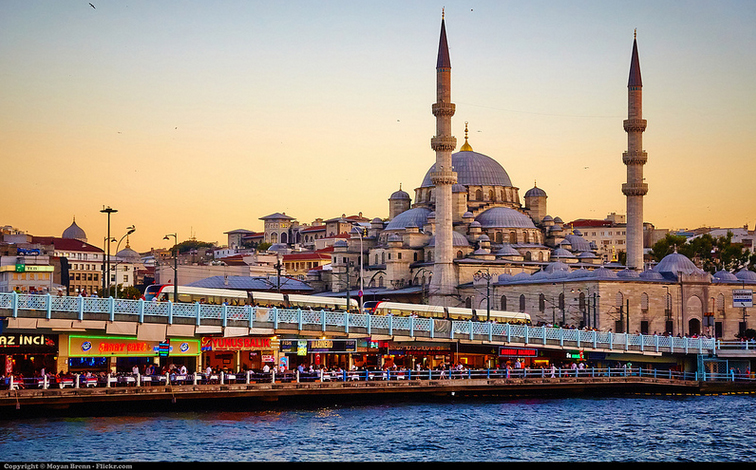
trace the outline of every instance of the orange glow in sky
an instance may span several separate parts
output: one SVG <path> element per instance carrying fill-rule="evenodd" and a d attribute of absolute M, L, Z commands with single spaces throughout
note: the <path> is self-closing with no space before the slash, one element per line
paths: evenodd
<path fill-rule="evenodd" d="M 138 251 L 170 246 L 164 234 L 226 244 L 224 232 L 237 229 L 262 230 L 260 217 L 282 211 L 304 223 L 362 212 L 368 218 L 388 217 L 388 197 L 401 186 L 412 196 L 436 157 L 429 144 L 434 133 L 435 69 L 442 6 L 450 45 L 454 134 L 461 147 L 467 120 L 472 148 L 499 161 L 522 196 L 535 183 L 548 194 L 548 213 L 565 221 L 626 213 L 621 186 L 627 179 L 621 153 L 626 150 L 627 85 L 633 36 L 636 27 L 643 83 L 644 146 L 648 154 L 644 219 L 659 228 L 739 227 L 756 224 L 756 157 L 756 2 L 748 1 L 528 1 L 415 2 L 291 1 L 129 1 L 67 2 L 10 0 L 0 3 L 0 148 L 4 193 L 0 222 L 35 235 L 60 236 L 75 217 L 93 245 L 102 246 L 108 227 L 103 205 L 119 210 L 111 218 L 111 235 L 119 239 L 133 223 L 137 228 L 129 243 Z"/>

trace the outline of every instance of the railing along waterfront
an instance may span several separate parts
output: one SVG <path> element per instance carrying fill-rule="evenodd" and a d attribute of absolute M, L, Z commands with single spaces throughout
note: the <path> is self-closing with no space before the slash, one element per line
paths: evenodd
<path fill-rule="evenodd" d="M 64 388 L 123 387 L 145 387 L 183 385 L 202 386 L 202 385 L 291 383 L 314 382 L 390 382 L 414 380 L 439 381 L 468 379 L 557 379 L 574 378 L 610 380 L 631 377 L 639 377 L 685 381 L 756 381 L 752 374 L 720 374 L 663 370 L 638 367 L 597 368 L 590 367 L 581 369 L 564 368 L 510 369 L 439 369 L 417 370 L 406 369 L 390 370 L 319 370 L 311 372 L 295 370 L 263 372 L 249 370 L 243 372 L 229 373 L 221 372 L 209 374 L 201 373 L 150 375 L 130 374 L 126 373 L 88 376 L 83 374 L 74 374 L 62 376 L 22 377 L 3 377 L 0 381 L 0 389 L 13 390 Z"/>
<path fill-rule="evenodd" d="M 250 328 L 280 328 L 296 325 L 297 329 L 319 327 L 322 331 L 357 332 L 406 336 L 422 339 L 464 339 L 532 345 L 546 345 L 575 348 L 600 348 L 613 350 L 710 354 L 717 349 L 716 339 L 616 333 L 601 331 L 478 321 L 457 321 L 420 317 L 409 317 L 269 307 L 179 303 L 92 297 L 53 296 L 49 294 L 22 294 L 12 293 L 0 293 L 0 309 L 10 310 L 12 317 L 67 318 L 72 314 L 79 320 L 102 319 L 128 321 L 144 322 L 156 317 L 164 319 L 171 325 L 178 320 L 181 324 L 193 323 L 197 325 L 246 326 Z"/>

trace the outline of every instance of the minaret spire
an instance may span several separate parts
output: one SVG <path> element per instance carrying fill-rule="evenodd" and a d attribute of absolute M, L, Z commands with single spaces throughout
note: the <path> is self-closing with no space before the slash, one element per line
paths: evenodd
<path fill-rule="evenodd" d="M 436 152 L 436 162 L 430 176 L 435 188 L 435 200 L 436 224 L 433 274 L 430 287 L 430 305 L 451 305 L 457 284 L 453 262 L 452 187 L 457 181 L 457 176 L 452 167 L 452 152 L 456 147 L 456 140 L 451 134 L 451 118 L 455 112 L 455 106 L 451 101 L 451 67 L 445 26 L 444 13 L 442 9 L 442 20 L 436 69 L 437 81 L 437 100 L 432 106 L 432 112 L 436 119 L 436 134 L 431 140 L 431 148 Z"/>
<path fill-rule="evenodd" d="M 637 45 L 637 29 L 634 36 L 628 85 L 628 119 L 623 122 L 624 128 L 628 135 L 628 150 L 623 153 L 623 162 L 627 168 L 627 182 L 622 185 L 622 192 L 626 196 L 627 206 L 627 222 L 626 235 L 627 257 L 626 265 L 628 269 L 643 270 L 643 198 L 648 190 L 648 185 L 644 182 L 643 173 L 643 166 L 647 161 L 647 154 L 643 149 L 642 136 L 648 122 L 642 116 L 642 84 L 640 66 Z"/>

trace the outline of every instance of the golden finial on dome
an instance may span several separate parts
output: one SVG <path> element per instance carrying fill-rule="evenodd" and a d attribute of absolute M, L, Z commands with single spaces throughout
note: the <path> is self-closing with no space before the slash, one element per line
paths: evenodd
<path fill-rule="evenodd" d="M 635 28 L 634 31 L 634 39 L 637 39 L 637 28 Z"/>
<path fill-rule="evenodd" d="M 473 151 L 472 147 L 469 145 L 468 140 L 468 123 L 466 120 L 465 125 L 465 142 L 461 148 L 460 147 L 460 151 Z"/>
<path fill-rule="evenodd" d="M 442 21 L 444 18 L 444 7 L 442 7 Z"/>

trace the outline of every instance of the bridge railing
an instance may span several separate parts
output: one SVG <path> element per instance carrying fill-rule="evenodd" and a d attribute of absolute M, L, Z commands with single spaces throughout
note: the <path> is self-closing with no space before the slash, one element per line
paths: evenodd
<path fill-rule="evenodd" d="M 190 319 L 198 326 L 212 322 L 227 326 L 229 321 L 252 327 L 279 328 L 283 325 L 300 329 L 318 327 L 324 331 L 383 333 L 433 339 L 465 339 L 533 345 L 553 345 L 578 348 L 590 347 L 623 350 L 660 352 L 707 353 L 714 352 L 719 345 L 715 339 L 630 334 L 541 326 L 473 321 L 452 321 L 410 316 L 373 315 L 342 312 L 318 311 L 286 308 L 179 303 L 107 298 L 58 296 L 12 293 L 0 293 L 0 309 L 10 310 L 12 317 L 28 317 L 61 318 L 60 312 L 65 313 L 68 319 L 73 312 L 80 321 L 92 314 L 106 315 L 112 321 L 116 317 L 130 316 L 141 324 L 151 317 L 166 317 L 170 325 L 178 318 Z"/>
<path fill-rule="evenodd" d="M 73 374 L 62 376 L 17 377 L 9 376 L 0 378 L 0 389 L 9 390 L 63 388 L 117 387 L 142 387 L 176 385 L 194 385 L 320 382 L 387 382 L 417 380 L 436 381 L 472 379 L 569 379 L 581 379 L 622 380 L 629 377 L 640 377 L 686 381 L 756 381 L 752 374 L 703 374 L 699 373 L 636 367 L 594 368 L 578 368 L 464 369 L 437 369 L 417 370 L 405 369 L 365 370 L 316 370 L 312 372 L 293 370 L 263 372 L 257 371 L 198 373 L 179 374 L 175 372 L 153 375 L 123 373 L 92 376 L 81 374 Z"/>

